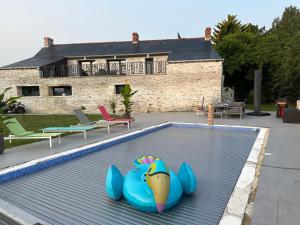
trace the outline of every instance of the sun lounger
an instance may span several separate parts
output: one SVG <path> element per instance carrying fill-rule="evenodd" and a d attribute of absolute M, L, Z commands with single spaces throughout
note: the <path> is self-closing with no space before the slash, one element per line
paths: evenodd
<path fill-rule="evenodd" d="M 98 121 L 93 121 L 89 120 L 89 119 L 84 113 L 81 109 L 74 109 L 73 111 L 80 122 L 78 125 L 79 126 L 87 126 L 91 125 L 92 126 L 103 127 L 107 127 L 107 130 L 109 134 L 110 132 L 110 124 L 107 124 L 101 123 Z"/>
<path fill-rule="evenodd" d="M 11 134 L 7 137 L 3 138 L 6 140 L 9 140 L 10 142 L 15 139 L 23 140 L 28 139 L 47 139 L 49 140 L 50 148 L 52 147 L 52 138 L 57 137 L 58 137 L 60 144 L 60 137 L 61 133 L 36 133 L 32 131 L 26 131 L 20 123 L 14 118 L 9 118 L 11 119 L 4 120 L 3 122 L 7 127 L 10 130 Z"/>
<path fill-rule="evenodd" d="M 98 121 L 92 121 L 88 119 L 88 118 L 81 109 L 74 109 L 73 112 L 74 112 L 76 117 L 79 119 L 80 123 L 81 124 L 88 125 L 92 125 L 96 123 Z"/>
<path fill-rule="evenodd" d="M 104 106 L 99 106 L 99 110 L 103 117 L 105 123 L 114 124 L 126 124 L 128 129 L 130 128 L 130 124 L 131 126 L 133 122 L 133 119 L 113 118 L 111 117 L 107 111 Z"/>
<path fill-rule="evenodd" d="M 243 102 L 234 102 L 232 103 L 226 107 L 225 113 L 226 119 L 228 115 L 239 115 L 241 120 L 244 114 L 245 116 L 245 110 L 246 104 Z"/>
<path fill-rule="evenodd" d="M 82 132 L 84 135 L 84 139 L 86 139 L 86 135 L 87 131 L 89 131 L 98 128 L 97 126 L 73 126 L 69 127 L 49 127 L 41 129 L 44 132 L 51 132 L 49 133 L 56 132 L 64 133 L 73 132 Z"/>

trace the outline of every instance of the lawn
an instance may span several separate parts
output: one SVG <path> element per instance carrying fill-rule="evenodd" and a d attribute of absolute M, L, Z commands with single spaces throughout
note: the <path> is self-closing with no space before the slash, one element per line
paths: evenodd
<path fill-rule="evenodd" d="M 261 106 L 261 110 L 264 111 L 276 111 L 276 107 L 275 104 L 262 104 Z M 254 105 L 252 104 L 247 104 L 246 109 L 251 110 L 255 109 L 254 108 Z"/>
<path fill-rule="evenodd" d="M 51 126 L 69 126 L 72 124 L 78 124 L 78 119 L 73 115 L 16 115 L 18 116 L 14 116 L 22 125 L 26 130 L 30 131 L 41 132 L 40 129 L 43 128 Z M 41 141 L 39 140 L 13 140 L 11 144 L 10 145 L 9 141 L 5 141 L 5 148 L 9 148 L 30 143 L 37 141 Z M 98 115 L 93 114 L 89 115 L 86 116 L 88 116 L 90 120 L 98 120 L 102 118 L 100 114 Z M 0 130 L 5 132 L 4 133 L 4 137 L 9 135 L 9 130 L 2 124 L 0 124 Z"/>
<path fill-rule="evenodd" d="M 276 107 L 275 103 L 271 104 L 273 103 L 269 104 L 271 103 L 267 104 L 262 104 L 261 107 L 261 111 L 276 111 Z M 252 104 L 247 104 L 246 107 L 246 109 L 251 110 L 255 109 L 254 108 L 254 105 Z M 289 103 L 288 108 L 294 108 L 297 106 L 294 104 Z"/>

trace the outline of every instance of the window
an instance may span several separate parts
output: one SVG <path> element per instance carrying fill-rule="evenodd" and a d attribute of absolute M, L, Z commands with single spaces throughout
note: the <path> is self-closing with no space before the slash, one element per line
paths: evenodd
<path fill-rule="evenodd" d="M 94 69 L 93 65 L 94 67 L 93 62 L 96 60 L 88 60 L 84 61 L 78 61 L 79 67 L 81 71 L 80 72 L 80 76 L 92 76 L 94 72 L 93 69 Z"/>
<path fill-rule="evenodd" d="M 115 92 L 116 94 L 120 94 L 121 92 L 121 90 L 126 86 L 123 84 L 121 85 L 115 85 Z"/>
<path fill-rule="evenodd" d="M 54 87 L 50 87 L 50 91 L 49 95 L 54 96 L 68 96 L 72 95 L 72 87 L 70 86 L 56 86 Z"/>
<path fill-rule="evenodd" d="M 125 75 L 126 73 L 126 67 L 125 60 L 118 59 L 120 60 L 107 60 L 108 74 L 113 75 Z"/>
<path fill-rule="evenodd" d="M 40 93 L 39 86 L 22 86 L 17 88 L 20 90 L 18 90 L 20 94 L 20 96 L 40 96 Z"/>

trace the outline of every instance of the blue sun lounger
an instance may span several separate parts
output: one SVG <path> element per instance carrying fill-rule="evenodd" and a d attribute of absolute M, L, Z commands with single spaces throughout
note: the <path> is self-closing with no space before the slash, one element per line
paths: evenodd
<path fill-rule="evenodd" d="M 62 133 L 73 132 L 82 132 L 84 135 L 84 139 L 86 139 L 86 132 L 94 129 L 99 128 L 96 126 L 73 126 L 69 127 L 49 127 L 41 129 L 44 132 L 50 133 L 54 132 L 54 133 L 58 132 Z"/>

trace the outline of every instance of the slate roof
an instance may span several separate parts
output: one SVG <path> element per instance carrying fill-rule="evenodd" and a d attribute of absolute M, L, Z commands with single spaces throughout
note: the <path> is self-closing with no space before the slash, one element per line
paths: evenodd
<path fill-rule="evenodd" d="M 130 41 L 118 42 L 86 43 L 68 44 L 57 44 L 47 48 L 45 47 L 40 50 L 34 57 L 5 66 L 0 67 L 0 69 L 27 68 L 43 66 L 57 61 L 64 58 L 71 57 L 105 56 L 142 54 L 155 53 L 169 53 L 168 61 L 204 60 L 223 60 L 217 52 L 213 50 L 210 41 L 205 41 L 204 38 L 186 38 L 182 39 L 149 40 L 141 40 L 138 44 L 134 44 Z"/>

